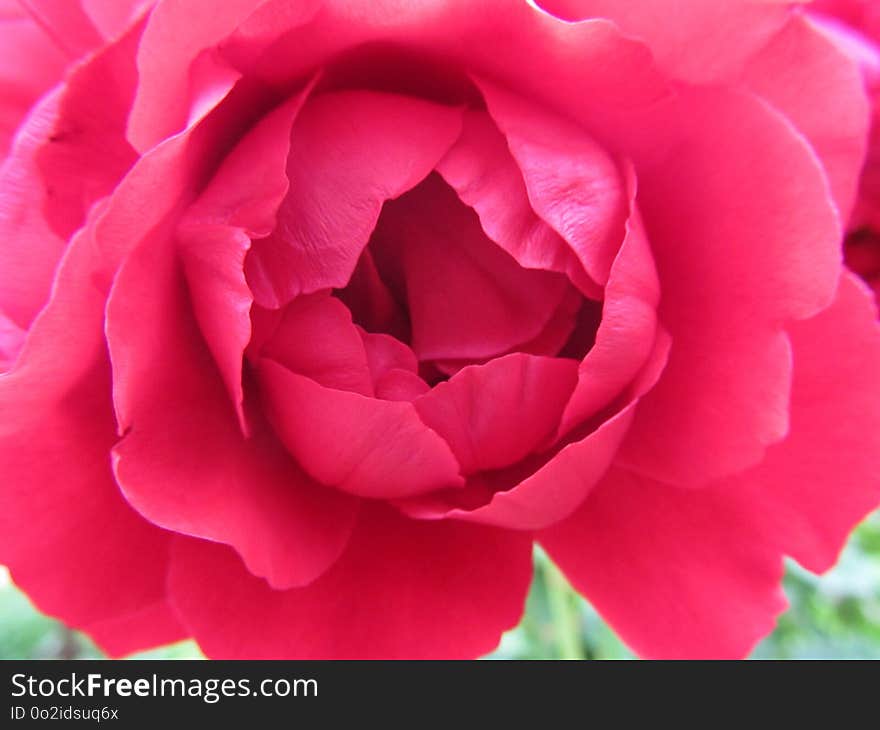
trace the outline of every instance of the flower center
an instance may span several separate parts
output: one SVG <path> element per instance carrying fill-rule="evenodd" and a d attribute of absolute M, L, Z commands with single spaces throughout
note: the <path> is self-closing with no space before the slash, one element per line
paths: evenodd
<path fill-rule="evenodd" d="M 421 377 L 432 384 L 449 377 L 464 366 L 481 363 L 511 352 L 580 358 L 592 347 L 601 314 L 601 304 L 585 299 L 562 274 L 523 267 L 485 235 L 475 210 L 465 205 L 437 173 L 433 173 L 411 191 L 385 204 L 370 240 L 347 286 L 334 292 L 349 308 L 355 322 L 369 332 L 389 334 L 411 347 L 419 360 Z"/>

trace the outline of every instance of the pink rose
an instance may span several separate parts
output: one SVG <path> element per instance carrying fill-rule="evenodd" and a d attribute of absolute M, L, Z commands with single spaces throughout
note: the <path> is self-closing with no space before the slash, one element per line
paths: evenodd
<path fill-rule="evenodd" d="M 520 1 L 198 0 L 160 2 L 94 46 L 94 1 L 64 4 L 76 21 L 45 26 L 54 43 L 87 51 L 21 122 L 0 175 L 0 335 L 9 369 L 0 379 L 0 559 L 40 609 L 86 631 L 115 656 L 191 635 L 213 657 L 473 657 L 489 651 L 522 614 L 536 540 L 638 654 L 656 657 L 742 657 L 786 607 L 779 585 L 786 554 L 814 572 L 830 568 L 853 526 L 879 502 L 880 399 L 880 336 L 871 295 L 840 263 L 841 224 L 853 208 L 867 132 L 868 109 L 857 65 L 793 3 L 751 1 L 670 3 L 659 0 Z"/>

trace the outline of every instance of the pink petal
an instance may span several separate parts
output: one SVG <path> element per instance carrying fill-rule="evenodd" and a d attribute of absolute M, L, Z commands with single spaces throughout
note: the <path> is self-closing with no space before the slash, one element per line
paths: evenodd
<path fill-rule="evenodd" d="M 771 540 L 809 569 L 818 572 L 831 568 L 853 527 L 880 503 L 880 485 L 876 477 L 876 463 L 880 448 L 880 414 L 869 394 L 877 392 L 880 380 L 880 335 L 872 293 L 850 273 L 843 274 L 835 303 L 815 318 L 790 326 L 795 365 L 791 404 L 791 432 L 786 440 L 770 448 L 764 461 L 754 469 L 723 481 L 723 487 L 750 509 L 753 518 L 765 528 L 765 539 Z"/>
<path fill-rule="evenodd" d="M 373 396 L 373 381 L 364 342 L 358 328 L 352 322 L 350 313 L 341 302 L 325 293 L 297 297 L 284 308 L 272 334 L 254 356 L 255 362 L 261 357 L 270 358 L 292 371 L 309 378 L 322 386 L 369 396 Z M 262 339 L 262 334 L 257 331 L 257 337 Z"/>
<path fill-rule="evenodd" d="M 397 401 L 406 401 L 411 402 L 430 391 L 430 387 L 422 378 L 412 371 L 398 368 L 390 368 L 375 383 L 376 397 L 384 400 Z"/>
<path fill-rule="evenodd" d="M 866 395 L 880 387 L 880 338 L 872 296 L 849 274 L 845 274 L 834 305 L 814 318 L 791 326 L 795 360 L 791 432 L 786 440 L 770 448 L 765 461 L 754 469 L 695 491 L 673 487 L 615 468 L 574 516 L 542 534 L 540 540 L 577 588 L 587 596 L 630 646 L 645 657 L 721 658 L 742 656 L 773 627 L 774 616 L 786 607 L 779 588 L 783 554 L 792 555 L 811 570 L 825 570 L 833 564 L 847 536 L 862 517 L 880 503 L 880 490 L 876 478 L 877 455 L 880 450 L 880 411 Z"/>
<path fill-rule="evenodd" d="M 355 5 L 346 0 L 324 0 L 321 11 L 310 23 L 289 29 L 274 22 L 268 12 L 260 29 L 262 46 L 252 48 L 246 72 L 273 84 L 287 83 L 332 60 L 338 54 L 372 41 L 417 48 L 485 78 L 518 90 L 524 96 L 569 112 L 580 121 L 585 118 L 606 129 L 615 129 L 620 120 L 667 94 L 666 81 L 652 60 L 651 53 L 642 43 L 624 37 L 613 23 L 603 20 L 574 24 L 564 23 L 538 10 L 531 2 L 513 2 L 500 14 L 495 0 L 478 0 L 466 3 L 428 3 Z M 409 87 L 418 86 L 418 79 L 409 78 Z M 283 7 L 288 0 L 281 0 L 273 5 Z M 398 71 L 407 80 L 407 68 Z M 369 78 L 369 67 L 361 70 Z M 274 31 L 275 42 L 268 45 Z"/>
<path fill-rule="evenodd" d="M 330 288 L 346 286 L 376 224 L 383 203 L 404 193 L 423 179 L 451 145 L 460 130 L 461 111 L 412 98 L 366 91 L 326 93 L 307 103 L 294 126 L 287 172 L 291 188 L 279 212 L 278 227 L 272 236 L 255 244 L 246 269 L 255 300 L 263 306 L 278 307 L 300 294 Z"/>
<path fill-rule="evenodd" d="M 80 0 L 83 10 L 88 16 L 96 30 L 107 40 L 112 40 L 125 31 L 133 21 L 149 7 L 153 4 L 153 0 Z"/>
<path fill-rule="evenodd" d="M 374 384 L 380 380 L 389 370 L 398 369 L 411 372 L 415 375 L 418 371 L 418 361 L 415 355 L 409 347 L 395 338 L 381 333 L 370 333 L 358 327 L 366 354 L 370 371 Z"/>
<path fill-rule="evenodd" d="M 182 631 L 164 600 L 169 536 L 134 512 L 119 492 L 110 467 L 109 452 L 116 438 L 110 395 L 110 370 L 101 336 L 104 295 L 91 284 L 101 262 L 93 241 L 93 225 L 76 236 L 62 265 L 50 303 L 37 320 L 14 370 L 0 377 L 0 525 L 0 560 L 9 566 L 14 579 L 42 611 L 89 632 L 115 655 L 182 638 Z"/>
<path fill-rule="evenodd" d="M 561 432 L 568 432 L 609 404 L 633 379 L 648 359 L 654 346 L 658 326 L 657 307 L 660 297 L 659 284 L 652 254 L 635 201 L 635 183 L 631 180 L 631 213 L 626 225 L 625 237 L 613 264 L 605 288 L 601 319 L 596 334 L 595 342 L 580 364 L 577 385 L 567 406 L 560 427 Z"/>
<path fill-rule="evenodd" d="M 767 446 L 787 434 L 791 364 L 788 341 L 781 329 L 786 320 L 809 317 L 829 303 L 839 274 L 839 223 L 821 166 L 801 136 L 778 113 L 753 97 L 717 91 L 682 91 L 680 105 L 669 108 L 673 118 L 658 121 L 654 128 L 661 150 L 669 138 L 668 153 L 639 168 L 639 205 L 646 225 L 661 282 L 660 318 L 675 342 L 668 366 L 656 388 L 643 400 L 621 455 L 621 463 L 640 473 L 669 483 L 698 485 L 758 463 Z"/>
<path fill-rule="evenodd" d="M 574 515 L 538 536 L 541 543 L 578 591 L 584 594 L 631 648 L 645 658 L 723 659 L 744 657 L 758 640 L 773 629 L 776 615 L 787 607 L 779 585 L 783 572 L 782 555 L 762 540 L 759 531 L 715 489 L 689 490 L 667 486 L 613 467 Z"/>
<path fill-rule="evenodd" d="M 284 173 L 293 121 L 309 91 L 309 87 L 299 95 L 295 96 L 264 117 L 239 143 L 225 160 L 207 188 L 187 212 L 178 231 L 180 249 L 196 319 L 215 360 L 238 413 L 239 419 L 244 427 L 242 372 L 243 353 L 251 337 L 250 310 L 253 298 L 244 276 L 244 261 L 253 237 L 265 236 L 274 228 L 276 211 L 287 191 L 287 179 Z"/>
<path fill-rule="evenodd" d="M 128 104 L 136 81 L 131 57 L 136 46 L 139 29 L 134 27 L 127 36 L 108 46 L 71 72 L 66 83 L 42 99 L 22 126 L 12 152 L 0 172 L 0 307 L 20 326 L 26 328 L 48 298 L 50 284 L 67 239 L 83 223 L 86 213 L 96 200 L 110 192 L 133 162 L 133 152 L 123 137 Z M 102 104 L 94 104 L 95 95 L 101 95 Z"/>
<path fill-rule="evenodd" d="M 151 377 L 126 384 L 126 436 L 114 450 L 115 473 L 126 498 L 142 515 L 167 529 L 230 544 L 239 552 L 251 571 L 280 588 L 306 584 L 326 570 L 342 552 L 354 523 L 357 501 L 321 488 L 300 472 L 257 413 L 249 414 L 252 436 L 243 439 L 219 374 L 191 313 L 180 264 L 175 258 L 174 238 L 160 234 L 146 240 L 129 256 L 116 278 L 107 308 L 107 334 L 114 363 L 134 363 Z"/>
<path fill-rule="evenodd" d="M 650 48 L 662 67 L 681 79 L 695 83 L 709 83 L 733 77 L 752 53 L 758 51 L 788 17 L 791 5 L 798 1 L 778 2 L 774 0 L 753 2 L 687 2 L 671 5 L 667 0 L 537 0 L 537 4 L 559 18 L 572 21 L 588 18 L 606 18 L 614 22 L 628 36 L 642 39 Z"/>
<path fill-rule="evenodd" d="M 151 11 L 138 51 L 137 62 L 139 82 L 128 125 L 128 137 L 135 149 L 142 153 L 188 126 L 194 107 L 205 105 L 204 91 L 210 90 L 209 95 L 215 100 L 221 99 L 236 80 L 236 73 L 210 51 L 255 9 L 259 0 L 230 0 L 221 4 L 200 0 L 184 4 L 161 2 Z"/>
<path fill-rule="evenodd" d="M 0 374 L 12 367 L 23 345 L 25 334 L 26 333 L 0 311 Z"/>
<path fill-rule="evenodd" d="M 653 387 L 665 366 L 669 351 L 669 337 L 660 329 L 650 357 L 627 394 L 619 411 L 606 418 L 588 435 L 573 439 L 555 452 L 533 456 L 506 470 L 479 474 L 469 480 L 464 490 L 454 494 L 436 494 L 410 500 L 400 500 L 394 503 L 403 513 L 416 518 L 431 520 L 451 518 L 521 530 L 543 529 L 569 516 L 580 505 L 609 467 L 630 425 L 639 398 Z M 474 499 L 474 504 L 466 504 L 467 499 Z"/>
<path fill-rule="evenodd" d="M 281 440 L 303 468 L 319 482 L 359 496 L 385 498 L 410 496 L 445 487 L 455 487 L 463 484 L 457 463 L 449 447 L 440 436 L 423 423 L 411 403 L 375 399 L 351 392 L 326 387 L 269 359 L 263 358 L 258 362 L 258 373 L 265 407 Z"/>
<path fill-rule="evenodd" d="M 374 258 L 368 247 L 361 256 L 347 286 L 343 289 L 338 289 L 335 293 L 338 298 L 346 304 L 356 322 L 370 332 L 384 332 L 403 340 L 410 340 L 408 316 L 378 272 Z"/>
<path fill-rule="evenodd" d="M 421 419 L 446 440 L 456 457 L 464 475 L 507 467 L 532 453 L 552 440 L 576 381 L 577 363 L 571 359 L 539 357 L 517 353 L 493 360 L 486 364 L 462 369 L 448 381 L 438 384 L 414 403 Z"/>
<path fill-rule="evenodd" d="M 502 354 L 533 339 L 542 332 L 557 309 L 569 286 L 563 275 L 522 268 L 512 257 L 486 237 L 473 210 L 463 205 L 439 176 L 433 176 L 408 194 L 387 204 L 375 232 L 372 247 L 382 269 L 401 268 L 412 325 L 412 347 L 420 360 L 444 359 L 480 359 Z"/>
<path fill-rule="evenodd" d="M 37 99 L 60 80 L 70 58 L 19 4 L 17 0 L 4 0 L 0 5 L 0 95 L 0 162 L 5 156 L 11 147 L 16 131 Z"/>
<path fill-rule="evenodd" d="M 476 81 L 485 98 L 492 117 L 506 138 L 510 151 L 520 168 L 530 202 L 536 214 L 565 239 L 592 280 L 601 285 L 606 284 L 613 260 L 623 238 L 627 212 L 627 196 L 625 183 L 613 159 L 582 127 L 482 79 Z"/>
<path fill-rule="evenodd" d="M 50 286 L 58 263 L 67 243 L 52 231 L 43 214 L 42 207 L 48 197 L 37 164 L 37 153 L 51 133 L 61 93 L 57 90 L 45 97 L 31 112 L 18 134 L 12 151 L 0 169 L 0 309 L 21 328 L 26 330 L 48 299 Z"/>
<path fill-rule="evenodd" d="M 246 572 L 232 551 L 203 541 L 177 540 L 169 583 L 175 603 L 206 655 L 217 658 L 357 659 L 428 658 L 473 658 L 494 649 L 503 631 L 515 625 L 520 617 L 531 577 L 531 541 L 527 535 L 453 522 L 417 522 L 402 517 L 380 504 L 364 510 L 349 548 L 335 567 L 309 587 L 277 592 Z"/>
<path fill-rule="evenodd" d="M 566 242 L 546 223 L 538 217 L 532 207 L 522 174 L 507 145 L 507 141 L 485 112 L 469 110 L 465 115 L 462 134 L 453 147 L 437 166 L 437 170 L 456 192 L 461 200 L 476 211 L 486 235 L 505 250 L 523 267 L 563 273 L 586 295 L 597 299 L 602 290 L 590 279 Z"/>
<path fill-rule="evenodd" d="M 136 154 L 125 138 L 126 121 L 138 81 L 134 60 L 144 23 L 138 23 L 114 43 L 101 49 L 86 62 L 72 69 L 65 80 L 56 118 L 48 137 L 37 153 L 36 158 L 47 192 L 45 216 L 52 229 L 65 240 L 82 225 L 89 207 L 97 200 L 111 192 L 136 159 Z"/>
<path fill-rule="evenodd" d="M 793 17 L 762 51 L 750 60 L 745 70 L 744 79 L 749 86 L 783 112 L 806 137 L 823 163 L 842 220 L 848 220 L 855 200 L 859 174 L 863 162 L 870 115 L 867 101 L 862 92 L 862 80 L 857 65 L 820 32 L 810 20 L 799 15 Z M 828 114 L 827 109 L 835 109 L 834 114 Z"/>
<path fill-rule="evenodd" d="M 19 0 L 19 4 L 24 11 L 71 60 L 76 60 L 100 45 L 103 40 L 96 30 L 89 17 L 83 10 L 80 2 L 68 0 Z"/>

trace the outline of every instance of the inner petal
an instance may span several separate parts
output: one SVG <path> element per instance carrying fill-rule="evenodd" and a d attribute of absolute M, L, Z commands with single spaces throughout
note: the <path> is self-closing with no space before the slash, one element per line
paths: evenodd
<path fill-rule="evenodd" d="M 436 172 L 411 191 L 385 204 L 358 274 L 339 296 L 351 305 L 366 299 L 375 303 L 377 295 L 382 300 L 387 322 L 393 322 L 396 337 L 409 332 L 411 347 L 421 362 L 480 362 L 520 349 L 541 338 L 556 317 L 571 310 L 565 303 L 578 295 L 563 274 L 524 268 L 485 235 L 475 212 L 464 204 Z M 354 319 L 368 330 L 377 322 L 374 306 L 353 308 Z M 568 333 L 544 339 L 561 347 Z"/>

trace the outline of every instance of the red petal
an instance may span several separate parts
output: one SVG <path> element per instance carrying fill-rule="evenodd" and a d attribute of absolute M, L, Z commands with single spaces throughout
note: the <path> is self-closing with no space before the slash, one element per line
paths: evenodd
<path fill-rule="evenodd" d="M 383 203 L 404 193 L 424 179 L 453 142 L 460 130 L 461 111 L 412 98 L 367 91 L 323 93 L 304 107 L 294 126 L 287 172 L 291 188 L 279 212 L 278 227 L 272 236 L 256 243 L 248 259 L 246 272 L 256 301 L 262 306 L 281 307 L 299 294 L 346 286 L 375 226 Z"/>
<path fill-rule="evenodd" d="M 444 487 L 455 487 L 463 484 L 455 458 L 443 439 L 423 423 L 411 403 L 375 399 L 351 392 L 326 387 L 265 357 L 257 364 L 264 404 L 280 438 L 304 469 L 320 482 L 357 495 L 378 498 L 410 496 Z"/>
<path fill-rule="evenodd" d="M 872 296 L 847 273 L 832 307 L 813 319 L 793 325 L 794 368 L 791 432 L 787 439 L 769 449 L 765 461 L 755 468 L 698 490 L 676 488 L 618 469 L 612 471 L 573 517 L 542 534 L 541 541 L 573 582 L 637 652 L 647 657 L 741 657 L 773 627 L 774 616 L 786 606 L 779 590 L 783 554 L 792 555 L 813 571 L 830 568 L 853 526 L 880 503 L 880 485 L 877 481 L 877 455 L 880 451 L 880 409 L 870 397 L 880 386 L 880 338 Z"/>
<path fill-rule="evenodd" d="M 531 541 L 527 535 L 455 522 L 419 522 L 404 518 L 378 504 L 365 511 L 342 559 L 325 575 L 307 588 L 276 592 L 247 572 L 231 550 L 202 541 L 180 540 L 176 543 L 169 585 L 177 607 L 205 653 L 213 658 L 312 659 L 473 658 L 494 649 L 502 632 L 514 626 L 520 618 L 531 577 Z"/>

